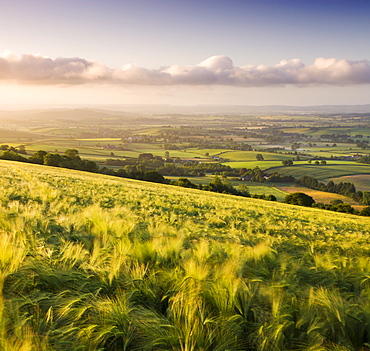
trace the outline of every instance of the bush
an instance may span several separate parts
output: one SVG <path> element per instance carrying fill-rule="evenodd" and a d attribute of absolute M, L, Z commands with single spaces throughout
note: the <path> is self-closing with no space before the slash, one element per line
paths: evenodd
<path fill-rule="evenodd" d="M 15 152 L 11 150 L 4 150 L 0 157 L 1 159 L 10 160 L 16 161 L 27 162 L 27 159 L 23 157 Z"/>
<path fill-rule="evenodd" d="M 304 193 L 299 192 L 295 192 L 297 193 L 288 194 L 285 198 L 284 202 L 290 204 L 308 207 L 311 207 L 315 202 L 315 200 L 310 196 Z"/>
<path fill-rule="evenodd" d="M 366 206 L 368 207 L 365 207 L 361 210 L 359 214 L 362 216 L 370 216 L 370 206 Z"/>
<path fill-rule="evenodd" d="M 143 180 L 146 181 L 154 182 L 159 183 L 165 183 L 166 179 L 159 173 L 155 171 L 148 171 L 144 173 Z"/>
<path fill-rule="evenodd" d="M 186 178 L 180 178 L 173 184 L 181 187 L 192 188 L 197 188 L 197 185 L 193 183 Z"/>

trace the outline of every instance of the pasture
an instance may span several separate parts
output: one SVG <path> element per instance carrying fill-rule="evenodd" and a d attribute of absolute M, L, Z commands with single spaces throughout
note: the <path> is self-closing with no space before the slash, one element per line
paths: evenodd
<path fill-rule="evenodd" d="M 319 136 L 325 134 L 347 134 L 351 137 L 355 137 L 357 135 L 361 135 L 366 136 L 364 137 L 370 136 L 370 132 L 368 128 L 363 128 L 356 126 L 344 126 L 342 127 L 324 128 L 310 132 L 309 134 L 313 136 Z"/>
<path fill-rule="evenodd" d="M 357 174 L 359 175 L 354 175 L 338 177 L 334 178 L 326 179 L 325 181 L 333 180 L 335 183 L 342 182 L 349 182 L 354 184 L 356 188 L 356 190 L 365 191 L 370 191 L 370 175 L 368 174 Z"/>
<path fill-rule="evenodd" d="M 217 155 L 230 160 L 233 161 L 241 162 L 250 161 L 256 161 L 256 155 L 260 153 L 263 157 L 265 161 L 274 161 L 278 160 L 281 162 L 283 160 L 291 159 L 295 157 L 294 155 L 278 154 L 265 152 L 247 151 L 227 151 L 223 150 L 225 151 L 219 153 Z"/>
<path fill-rule="evenodd" d="M 256 167 L 258 167 L 262 170 L 268 170 L 277 168 L 278 171 L 282 165 L 282 161 L 274 160 L 276 161 L 268 161 L 266 160 L 262 161 L 258 161 L 254 160 L 256 161 L 250 161 L 236 162 L 230 161 L 232 162 L 222 162 L 222 164 L 230 166 L 232 168 L 241 168 L 252 169 Z M 294 164 L 298 164 L 302 165 L 307 164 L 307 161 L 294 161 L 293 160 Z M 292 159 L 291 156 L 290 159 Z"/>
<path fill-rule="evenodd" d="M 249 181 L 248 184 L 248 188 L 250 192 L 251 195 L 258 194 L 256 195 L 261 195 L 265 194 L 266 195 L 270 195 L 268 194 L 274 195 L 279 202 L 283 202 L 288 192 L 287 192 L 283 189 L 277 186 L 265 185 L 257 185 L 257 183 L 251 183 L 255 185 L 249 185 Z"/>
<path fill-rule="evenodd" d="M 370 174 L 370 165 L 366 165 L 360 164 L 353 162 L 347 162 L 349 163 L 327 164 L 325 165 L 303 164 L 283 167 L 269 168 L 267 173 L 272 173 L 273 171 L 277 171 L 283 175 L 291 175 L 297 178 L 304 177 L 302 176 L 307 175 L 317 179 L 324 179 L 343 176 L 347 175 L 364 174 Z"/>

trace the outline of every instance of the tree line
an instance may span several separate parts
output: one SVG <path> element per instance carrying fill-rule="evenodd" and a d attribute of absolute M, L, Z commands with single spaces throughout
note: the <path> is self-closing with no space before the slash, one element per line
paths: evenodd
<path fill-rule="evenodd" d="M 135 165 L 127 165 L 123 168 L 116 170 L 105 167 L 101 168 L 93 161 L 82 159 L 79 155 L 79 151 L 75 149 L 67 149 L 62 155 L 58 153 L 49 153 L 43 150 L 39 150 L 35 154 L 28 158 L 21 156 L 14 148 L 10 150 L 6 148 L 0 156 L 0 159 L 39 164 L 49 166 L 65 168 L 104 174 L 118 177 L 127 178 L 158 183 L 167 184 L 226 194 L 247 197 L 251 197 L 248 188 L 244 184 L 237 189 L 226 179 L 222 179 L 216 175 L 208 185 L 195 184 L 191 182 L 186 178 L 181 178 L 176 181 L 171 181 L 167 179 L 160 173 L 155 170 L 145 170 L 145 168 L 136 167 Z M 227 170 L 232 169 L 228 166 L 224 166 L 219 164 L 211 164 L 210 168 L 205 167 L 204 169 L 220 170 L 226 168 Z M 272 201 L 276 201 L 276 197 L 272 195 L 256 196 L 259 198 Z M 198 169 L 202 169 L 202 164 L 195 165 Z M 146 158 L 151 159 L 149 155 L 148 157 L 140 157 L 142 160 Z M 187 166 L 194 166 L 188 162 Z"/>
<path fill-rule="evenodd" d="M 167 179 L 160 173 L 155 170 L 147 170 L 138 168 L 134 165 L 129 168 L 124 168 L 116 170 L 105 167 L 100 168 L 94 161 L 82 159 L 79 155 L 79 151 L 75 149 L 67 149 L 62 155 L 58 153 L 49 153 L 43 150 L 39 150 L 29 158 L 20 155 L 18 150 L 12 147 L 8 149 L 1 144 L 2 153 L 0 159 L 31 163 L 98 173 L 125 178 L 140 180 L 173 185 L 190 188 L 245 197 L 252 197 L 272 201 L 277 201 L 274 195 L 251 195 L 247 186 L 241 185 L 238 190 L 226 179 L 222 179 L 216 175 L 208 185 L 195 184 L 191 182 L 186 178 L 181 178 L 176 181 L 171 181 Z M 370 192 L 356 191 L 355 186 L 351 183 L 345 183 L 341 182 L 337 184 L 331 181 L 326 184 L 318 182 L 314 177 L 305 176 L 298 180 L 299 184 L 312 189 L 341 194 L 352 198 L 366 205 L 370 205 Z M 329 205 L 315 202 L 309 195 L 302 193 L 288 194 L 284 202 L 292 204 L 354 214 L 366 216 L 370 216 L 370 207 L 366 207 L 361 211 L 357 211 L 348 204 L 338 203 L 333 203 Z M 252 170 L 240 169 L 239 173 L 243 172 L 243 176 L 251 175 L 251 181 L 264 182 L 265 180 L 265 175 L 258 167 Z M 293 176 L 282 176 L 277 173 L 275 173 L 266 179 L 274 182 L 294 180 Z M 214 171 L 218 167 L 232 169 L 228 166 L 209 163 Z M 206 164 L 195 164 L 195 167 L 201 168 Z M 26 154 L 25 150 L 22 151 Z"/>
<path fill-rule="evenodd" d="M 289 204 L 307 207 L 311 207 L 338 212 L 358 215 L 363 216 L 370 216 L 370 206 L 365 207 L 359 211 L 353 208 L 351 205 L 343 203 L 340 199 L 332 200 L 330 204 L 318 203 L 310 196 L 304 193 L 299 192 L 289 194 L 285 197 L 284 202 Z"/>
<path fill-rule="evenodd" d="M 370 192 L 366 191 L 357 191 L 355 185 L 349 182 L 340 182 L 336 184 L 332 181 L 330 181 L 326 184 L 321 182 L 314 178 L 309 176 L 304 176 L 297 181 L 301 185 L 311 189 L 327 192 L 339 194 L 349 197 L 365 205 L 370 205 Z"/>

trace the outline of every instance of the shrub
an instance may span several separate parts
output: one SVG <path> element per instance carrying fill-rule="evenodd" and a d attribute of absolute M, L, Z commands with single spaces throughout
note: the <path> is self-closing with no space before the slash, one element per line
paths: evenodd
<path fill-rule="evenodd" d="M 284 202 L 290 204 L 308 207 L 311 207 L 315 202 L 315 200 L 310 196 L 304 193 L 299 192 L 295 192 L 297 193 L 288 194 L 285 198 Z"/>

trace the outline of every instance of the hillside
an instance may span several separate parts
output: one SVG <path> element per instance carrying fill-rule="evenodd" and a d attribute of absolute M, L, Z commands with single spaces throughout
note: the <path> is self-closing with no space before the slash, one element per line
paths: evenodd
<path fill-rule="evenodd" d="M 49 167 L 0 160 L 0 223 L 0 349 L 9 350 L 245 350 L 367 350 L 370 343 L 370 280 L 369 238 L 370 219 L 351 215 L 227 195 Z"/>

